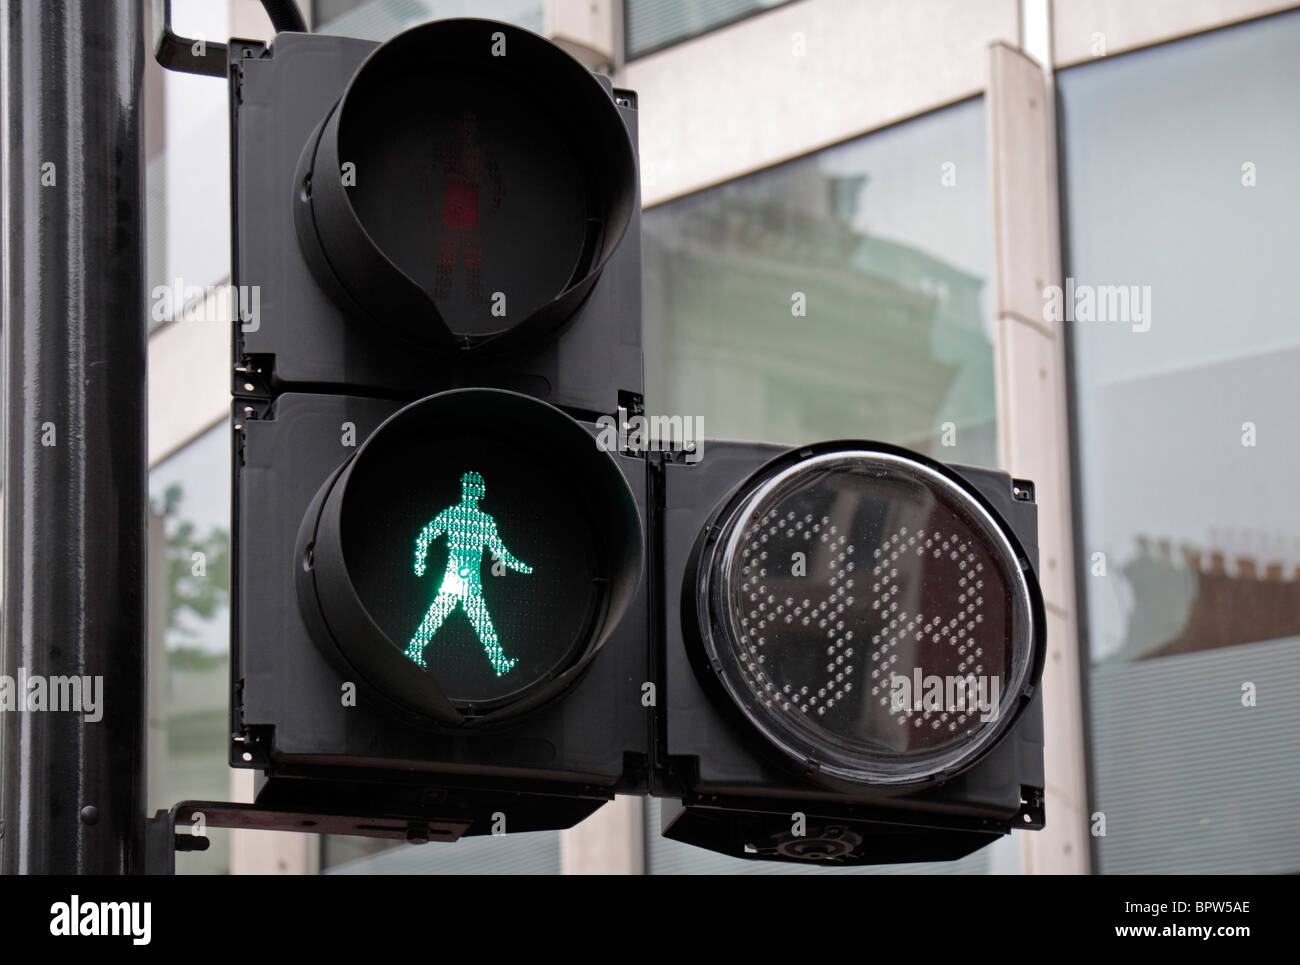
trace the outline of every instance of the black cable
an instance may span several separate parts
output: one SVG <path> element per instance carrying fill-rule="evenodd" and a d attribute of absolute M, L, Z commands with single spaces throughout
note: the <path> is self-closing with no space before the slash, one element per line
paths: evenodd
<path fill-rule="evenodd" d="M 277 32 L 283 31 L 304 32 L 309 32 L 304 16 L 294 0 L 261 0 L 263 6 Z"/>

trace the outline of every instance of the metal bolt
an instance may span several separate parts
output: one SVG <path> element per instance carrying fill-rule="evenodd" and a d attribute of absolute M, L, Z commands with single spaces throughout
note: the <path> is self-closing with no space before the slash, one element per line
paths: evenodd
<path fill-rule="evenodd" d="M 427 828 L 421 827 L 410 827 L 406 833 L 406 838 L 409 843 L 416 844 L 424 844 L 429 842 L 429 836 Z"/>

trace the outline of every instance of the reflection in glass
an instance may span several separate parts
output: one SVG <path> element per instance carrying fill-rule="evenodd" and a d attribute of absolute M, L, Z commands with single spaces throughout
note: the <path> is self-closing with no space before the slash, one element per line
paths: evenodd
<path fill-rule="evenodd" d="M 229 431 L 223 423 L 154 468 L 150 474 L 150 577 L 149 812 L 188 799 L 230 800 L 231 782 L 228 755 L 230 532 Z M 177 855 L 177 870 L 183 873 L 224 873 L 229 871 L 229 832 L 209 828 L 210 850 Z"/>
<path fill-rule="evenodd" d="M 1294 319 L 1294 267 L 1300 255 L 1300 180 L 1293 176 L 1300 149 L 1300 122 L 1292 102 L 1300 80 L 1300 14 L 1289 13 L 1058 73 L 1068 274 L 1077 286 L 1145 286 L 1149 318 L 1067 322 L 1073 351 L 1081 529 L 1079 552 L 1086 617 L 1094 809 L 1106 813 L 1107 835 L 1095 838 L 1098 870 L 1109 873 L 1274 873 L 1300 870 L 1300 704 L 1283 697 L 1300 687 L 1300 516 L 1295 509 L 1295 481 L 1300 475 L 1300 416 L 1294 390 L 1300 347 Z"/>
<path fill-rule="evenodd" d="M 162 151 L 151 157 L 146 171 L 148 275 L 146 279 L 150 328 L 180 315 L 186 305 L 164 302 L 155 290 L 177 286 L 203 292 L 230 279 L 230 242 L 229 93 L 226 85 L 209 77 L 167 70 L 161 74 Z M 173 4 L 176 30 L 183 35 L 213 43 L 225 43 L 230 33 L 230 0 Z"/>
<path fill-rule="evenodd" d="M 656 413 L 703 417 L 707 435 L 788 443 L 835 438 L 871 438 L 911 447 L 945 461 L 993 466 L 996 460 L 990 273 L 991 255 L 982 100 L 976 99 L 742 179 L 661 206 L 646 213 L 643 223 L 647 410 Z"/>
<path fill-rule="evenodd" d="M 752 14 L 786 3 L 790 0 L 623 0 L 626 48 L 629 59 L 700 35 Z"/>
<path fill-rule="evenodd" d="M 491 19 L 516 25 L 539 33 L 543 31 L 543 0 L 316 0 L 314 7 L 315 32 L 345 36 L 376 41 L 384 41 L 410 27 L 433 20 L 462 17 Z"/>

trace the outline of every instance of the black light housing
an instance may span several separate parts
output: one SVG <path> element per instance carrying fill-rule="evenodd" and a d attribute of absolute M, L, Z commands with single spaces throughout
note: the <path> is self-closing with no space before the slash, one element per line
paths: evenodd
<path fill-rule="evenodd" d="M 296 170 L 295 222 L 301 246 L 318 281 L 379 331 L 391 330 L 418 347 L 448 356 L 464 350 L 479 356 L 517 350 L 545 337 L 565 322 L 589 292 L 625 234 L 638 205 L 635 149 L 608 89 L 597 76 L 554 44 L 524 29 L 489 20 L 449 19 L 413 27 L 373 50 L 308 142 Z"/>
<path fill-rule="evenodd" d="M 318 646 L 347 676 L 415 718 L 448 726 L 481 725 L 517 715 L 556 698 L 584 671 L 625 613 L 640 583 L 643 557 L 642 518 L 621 471 L 588 430 L 558 409 L 520 394 L 490 389 L 464 389 L 440 393 L 400 409 L 382 424 L 320 490 L 304 518 L 297 540 L 299 606 Z M 449 507 L 456 513 L 466 475 L 474 476 L 485 519 L 493 522 L 500 549 L 528 561 L 526 576 L 506 568 L 488 547 L 474 547 L 472 570 L 456 569 L 447 531 L 417 554 L 422 572 L 413 573 L 412 548 L 422 529 Z M 438 645 L 421 648 L 424 665 L 414 662 L 409 643 L 443 580 L 475 593 L 447 598 L 450 608 L 438 629 Z M 459 614 L 473 598 L 484 599 L 483 619 L 494 628 L 512 663 L 509 673 L 495 674 L 469 619 Z"/>
<path fill-rule="evenodd" d="M 864 786 L 905 786 L 945 780 L 971 764 L 1011 726 L 1034 694 L 1044 657 L 1029 559 L 983 498 L 950 470 L 916 453 L 877 443 L 850 441 L 818 444 L 774 459 L 746 480 L 703 532 L 690 584 L 683 587 L 708 666 L 745 718 L 796 765 L 822 779 Z"/>
<path fill-rule="evenodd" d="M 1045 616 L 1036 578 L 1037 542 L 1033 484 L 998 471 L 947 465 L 894 446 L 854 439 L 794 447 L 709 439 L 696 459 L 666 458 L 658 466 L 664 621 L 657 670 L 663 710 L 657 722 L 651 792 L 662 799 L 662 833 L 668 838 L 736 857 L 843 866 L 954 859 L 977 850 L 1014 829 L 1038 829 L 1045 824 L 1041 676 L 1045 650 Z M 989 717 L 925 703 L 927 676 L 965 681 L 971 673 L 999 687 Z M 892 685 L 900 669 L 921 671 L 921 706 L 894 705 Z M 958 686 L 938 698 L 973 696 Z"/>

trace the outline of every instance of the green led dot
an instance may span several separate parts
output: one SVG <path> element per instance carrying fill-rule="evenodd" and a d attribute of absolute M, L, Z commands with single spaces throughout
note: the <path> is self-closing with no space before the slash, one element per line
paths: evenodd
<path fill-rule="evenodd" d="M 505 567 L 529 575 L 533 569 L 515 557 L 506 549 L 497 531 L 495 519 L 477 506 L 486 493 L 485 479 L 479 472 L 467 471 L 461 476 L 462 494 L 460 503 L 446 508 L 422 529 L 416 540 L 414 573 L 423 577 L 429 545 L 446 534 L 449 549 L 448 562 L 438 594 L 407 646 L 406 656 L 421 666 L 425 666 L 424 649 L 431 642 L 446 618 L 459 604 L 471 622 L 498 677 L 510 671 L 518 658 L 507 658 L 497 636 L 482 594 L 481 565 L 484 548 Z"/>

